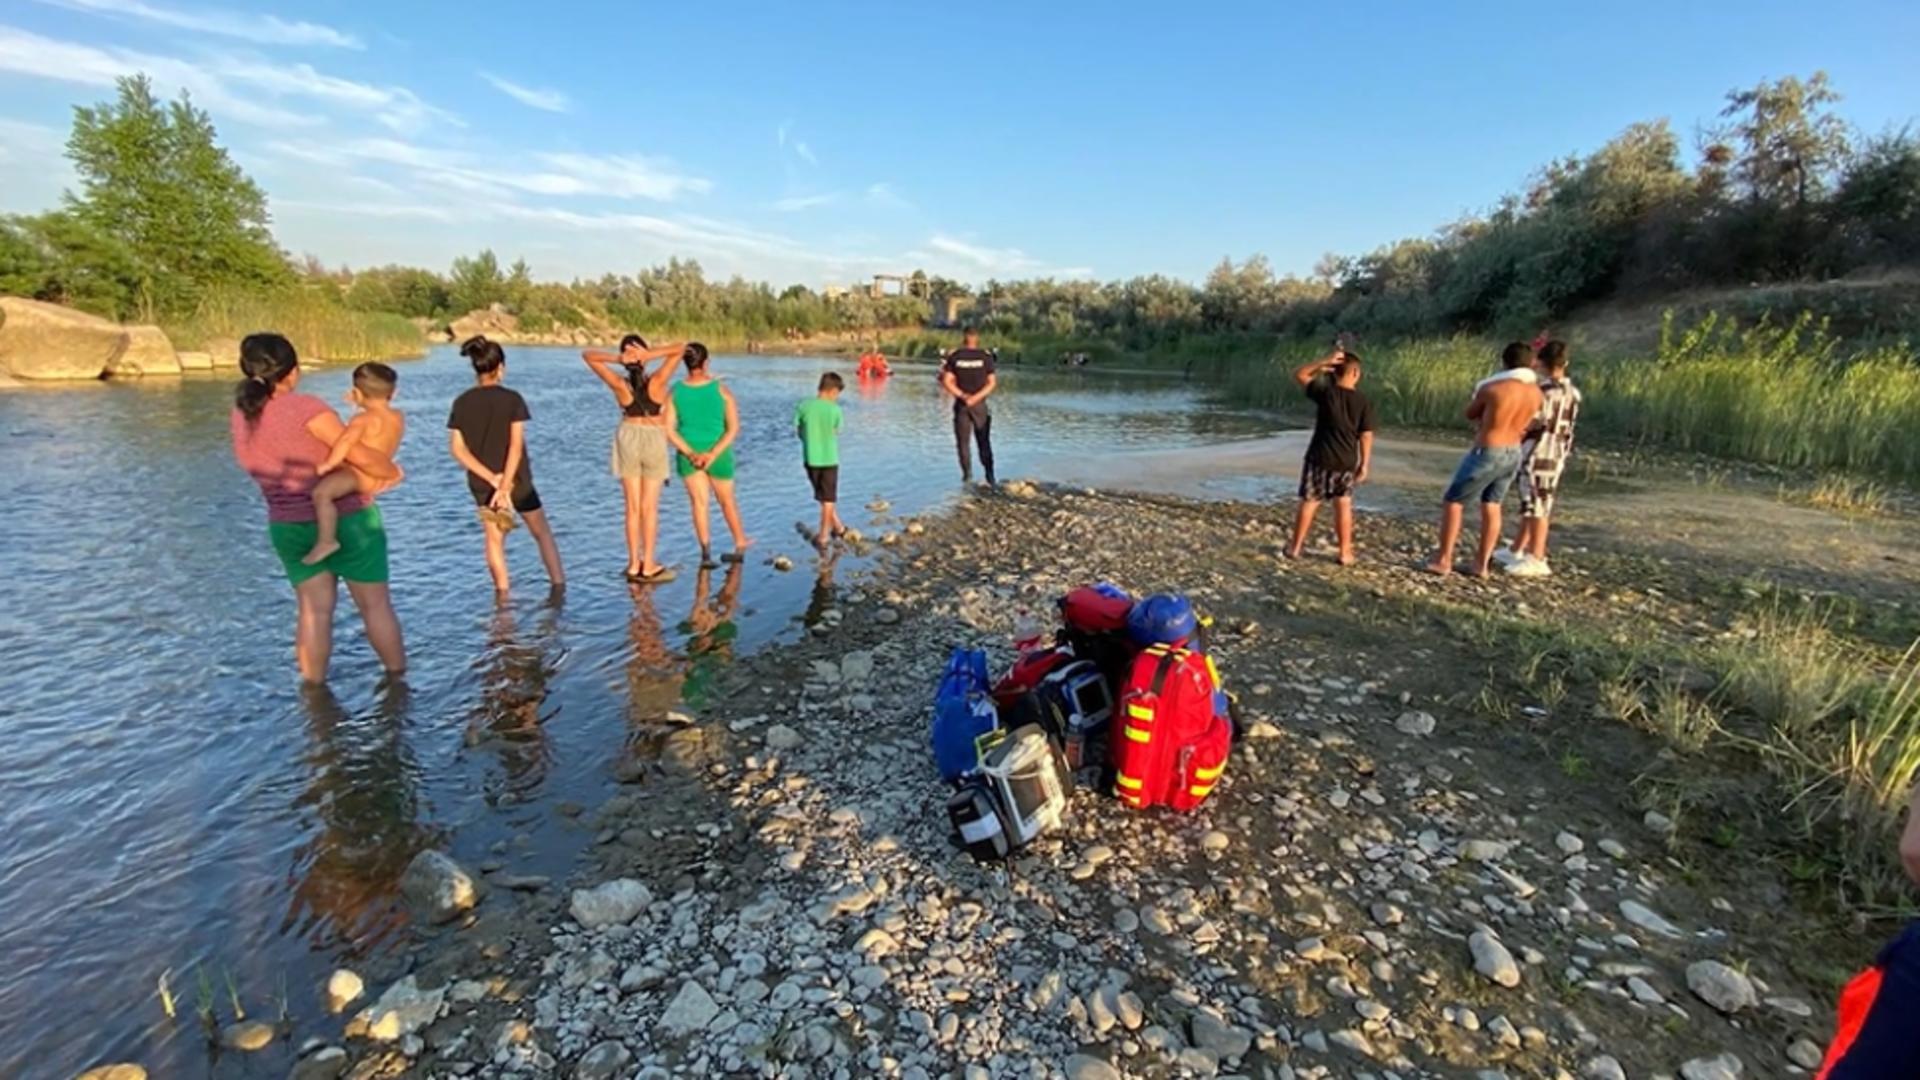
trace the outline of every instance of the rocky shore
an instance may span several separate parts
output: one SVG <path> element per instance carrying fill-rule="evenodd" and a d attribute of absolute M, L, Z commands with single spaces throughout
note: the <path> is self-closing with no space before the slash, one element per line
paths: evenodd
<path fill-rule="evenodd" d="M 1279 561 L 1287 511 L 1014 486 L 933 521 L 905 523 L 901 546 L 814 616 L 803 638 L 740 661 L 709 711 L 653 733 L 659 755 L 601 807 L 558 806 L 578 826 L 587 855 L 574 882 L 516 877 L 509 844 L 477 868 L 423 866 L 412 887 L 426 944 L 412 973 L 344 1008 L 340 1040 L 308 1048 L 293 1077 L 475 1076 L 1054 1077 L 1674 1077 L 1809 1076 L 1831 1031 L 1833 979 L 1872 954 L 1877 938 L 1795 895 L 1753 860 L 1714 850 L 1647 805 L 1634 779 L 1666 752 L 1652 737 L 1600 717 L 1579 693 L 1478 701 L 1479 669 L 1517 661 L 1437 615 L 1448 604 L 1515 603 L 1550 622 L 1607 619 L 1646 638 L 1726 632 L 1708 588 L 1693 597 L 1636 580 L 1617 557 L 1569 552 L 1553 585 L 1429 580 L 1412 570 L 1426 540 L 1423 524 L 1368 516 L 1362 568 Z M 1217 619 L 1216 652 L 1247 724 L 1219 790 L 1192 816 L 1131 813 L 1099 791 L 1076 792 L 1068 824 L 1001 870 L 981 868 L 947 844 L 940 786 L 925 747 L 926 702 L 952 645 L 982 643 L 1004 662 L 1013 621 L 1073 585 L 1106 578 L 1138 591 L 1183 589 Z"/>

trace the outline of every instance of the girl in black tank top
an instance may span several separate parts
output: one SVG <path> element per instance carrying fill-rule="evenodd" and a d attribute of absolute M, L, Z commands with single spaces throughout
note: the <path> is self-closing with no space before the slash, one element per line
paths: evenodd
<path fill-rule="evenodd" d="M 622 409 L 624 416 L 632 418 L 656 418 L 662 414 L 662 403 L 651 396 L 651 380 L 642 365 L 633 365 L 626 368 L 632 398 Z"/>

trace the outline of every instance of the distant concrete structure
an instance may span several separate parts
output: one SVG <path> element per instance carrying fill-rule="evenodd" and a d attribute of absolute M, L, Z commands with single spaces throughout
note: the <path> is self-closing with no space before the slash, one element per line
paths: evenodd
<path fill-rule="evenodd" d="M 969 306 L 968 298 L 961 295 L 954 294 L 943 297 L 934 305 L 933 320 L 937 327 L 950 327 L 959 323 L 961 312 Z"/>

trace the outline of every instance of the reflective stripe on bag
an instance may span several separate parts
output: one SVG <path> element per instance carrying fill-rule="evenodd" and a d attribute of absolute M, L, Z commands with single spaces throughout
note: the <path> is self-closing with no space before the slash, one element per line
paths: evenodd
<path fill-rule="evenodd" d="M 1135 704 L 1128 704 L 1128 715 L 1133 718 L 1151 720 L 1155 717 L 1154 707 Z"/>
<path fill-rule="evenodd" d="M 1116 783 L 1122 788 L 1133 790 L 1141 789 L 1143 782 L 1141 779 L 1128 776 L 1124 774 L 1120 774 L 1116 776 Z"/>
<path fill-rule="evenodd" d="M 1001 833 L 999 819 L 990 817 L 967 822 L 960 826 L 959 833 L 963 842 L 973 844 L 981 842 Z"/>
<path fill-rule="evenodd" d="M 1204 786 L 1198 785 L 1191 786 L 1188 793 L 1197 798 L 1205 798 L 1213 789 L 1213 785 L 1209 784 Z"/>
<path fill-rule="evenodd" d="M 1194 769 L 1194 775 L 1197 780 L 1209 781 L 1217 779 L 1225 769 L 1225 762 L 1220 765 L 1209 769 L 1204 767 Z"/>
<path fill-rule="evenodd" d="M 1127 738 L 1135 742 L 1146 743 L 1150 742 L 1152 737 L 1149 730 L 1129 724 L 1125 726 L 1123 730 Z"/>

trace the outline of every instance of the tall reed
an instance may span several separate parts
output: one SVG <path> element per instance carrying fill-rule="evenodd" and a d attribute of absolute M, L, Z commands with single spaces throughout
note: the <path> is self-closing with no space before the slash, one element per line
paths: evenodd
<path fill-rule="evenodd" d="M 1792 467 L 1846 470 L 1920 481 L 1920 367 L 1904 343 L 1848 354 L 1839 339 L 1808 315 L 1780 325 L 1763 320 L 1749 327 L 1723 315 L 1711 314 L 1684 328 L 1668 315 L 1654 355 L 1585 354 L 1575 346 L 1572 374 L 1584 397 L 1579 429 L 1586 435 L 1638 445 Z M 1367 389 L 1387 424 L 1415 427 L 1464 426 L 1463 410 L 1475 382 L 1494 369 L 1498 346 L 1491 342 L 1454 337 L 1361 346 Z M 1221 379 L 1228 399 L 1255 406 L 1285 407 L 1301 400 L 1288 374 L 1322 345 L 1304 343 L 1265 360 L 1235 365 Z"/>
<path fill-rule="evenodd" d="M 409 320 L 395 314 L 355 312 L 312 290 L 296 288 L 263 293 L 237 292 L 216 293 L 204 299 L 191 315 L 162 324 L 178 349 L 201 349 L 223 340 L 235 340 L 257 331 L 272 331 L 287 335 L 304 358 L 348 362 L 421 356 L 425 346 L 422 331 Z"/>

